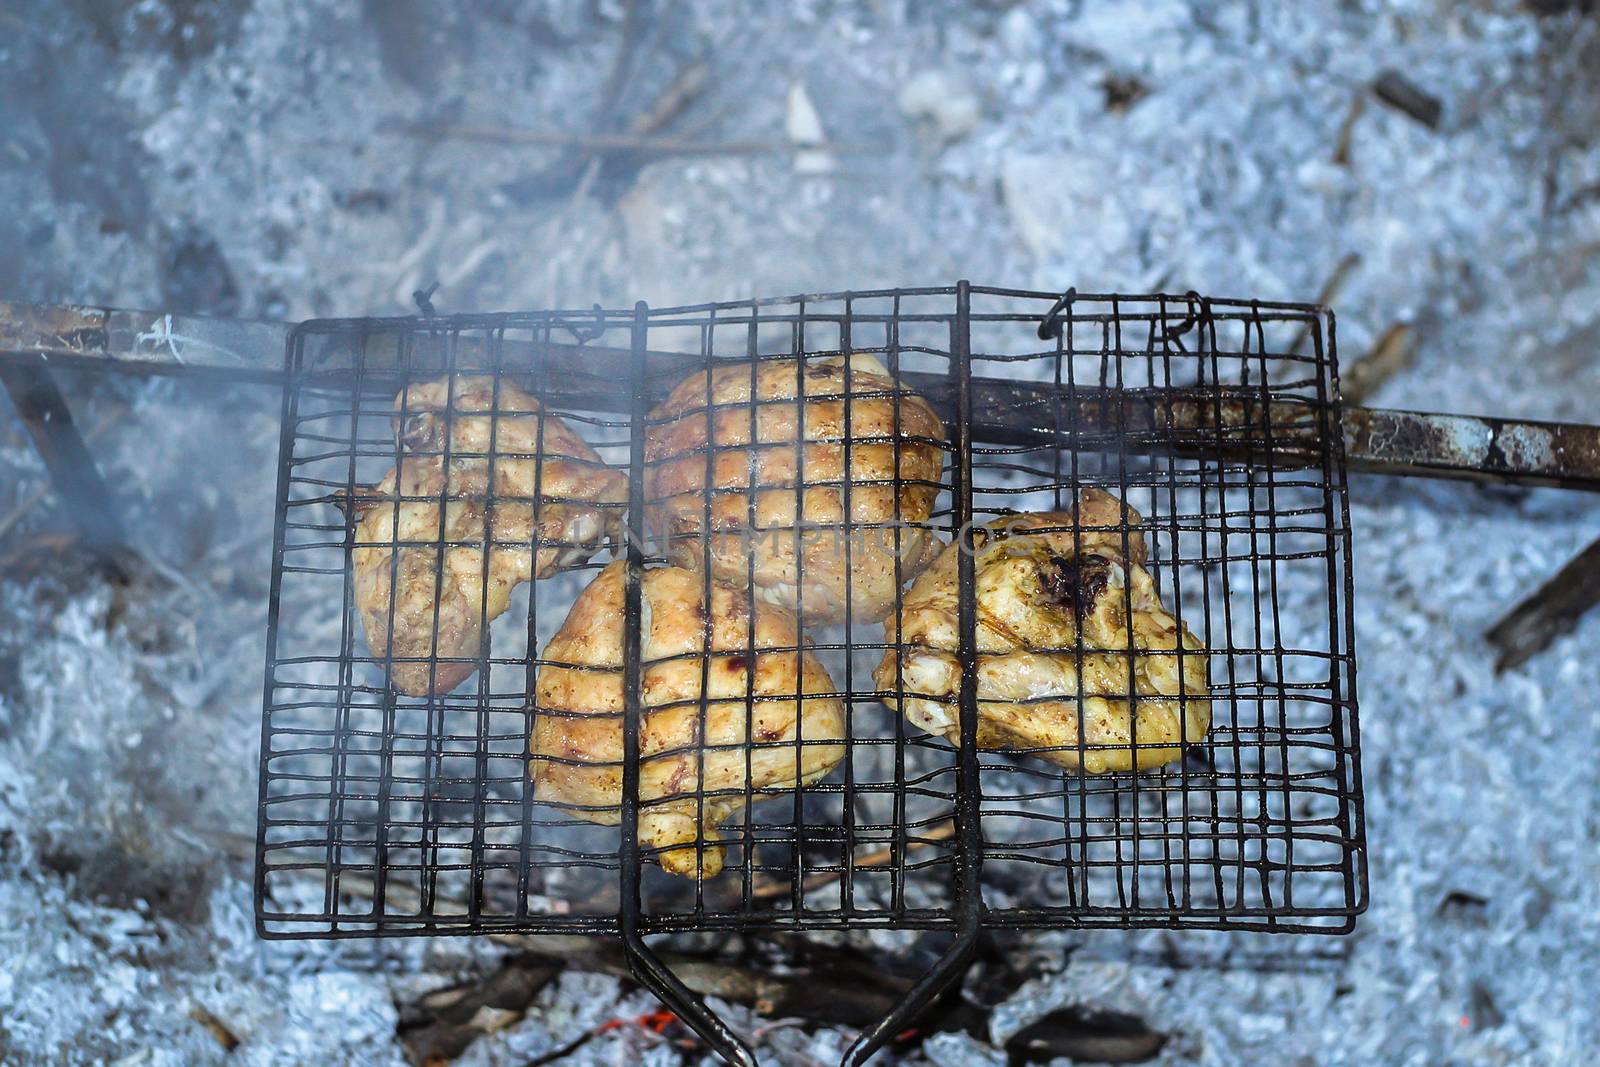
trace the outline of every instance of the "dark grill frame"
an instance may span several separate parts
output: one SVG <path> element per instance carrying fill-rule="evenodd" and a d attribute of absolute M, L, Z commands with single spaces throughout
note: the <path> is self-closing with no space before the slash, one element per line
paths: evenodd
<path fill-rule="evenodd" d="M 726 1051 L 731 1040 L 649 952 L 643 935 L 677 930 L 877 927 L 955 931 L 957 942 L 898 1013 L 862 1038 L 868 1052 L 954 975 L 983 928 L 1170 927 L 1345 933 L 1367 902 L 1351 607 L 1350 538 L 1332 312 L 1318 306 L 1171 295 L 1063 294 L 957 286 L 853 292 L 677 307 L 302 322 L 288 338 L 264 693 L 256 918 L 262 937 L 581 931 L 624 935 L 640 978 Z M 1070 505 L 1076 486 L 1098 485 L 1140 508 L 1162 599 L 1208 648 L 1213 730 L 1180 763 L 1152 771 L 1095 776 L 978 749 L 972 553 L 961 553 L 961 748 L 924 739 L 859 681 L 886 646 L 869 623 L 806 634 L 846 698 L 851 735 L 845 762 L 816 787 L 795 792 L 784 820 L 747 805 L 732 822 L 728 871 L 702 884 L 664 878 L 639 844 L 640 568 L 657 561 L 645 528 L 645 435 L 652 407 L 675 382 L 720 360 L 815 358 L 835 352 L 873 352 L 941 413 L 949 438 L 941 502 L 929 522 L 970 547 L 973 525 L 1008 509 Z M 561 836 L 613 832 L 539 812 L 529 781 L 534 670 L 560 578 L 531 583 L 522 655 L 493 654 L 487 624 L 476 676 L 446 697 L 402 697 L 382 683 L 382 658 L 366 648 L 351 602 L 353 526 L 329 505 L 399 457 L 378 431 L 401 381 L 424 382 L 445 372 L 519 381 L 629 474 L 623 784 L 620 829 L 610 855 Z M 338 601 L 337 647 L 305 616 Z M 1053 806 L 1059 835 L 1026 836 Z M 541 913 L 564 893 L 590 910 Z M 888 863 L 862 864 L 862 847 L 885 850 Z M 521 694 L 494 684 L 521 669 Z M 591 895 L 610 880 L 616 897 Z"/>

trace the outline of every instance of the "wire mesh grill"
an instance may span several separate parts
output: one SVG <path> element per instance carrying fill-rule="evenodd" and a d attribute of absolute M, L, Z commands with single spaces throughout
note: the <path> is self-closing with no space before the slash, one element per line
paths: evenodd
<path fill-rule="evenodd" d="M 510 931 L 638 933 L 715 928 L 1162 926 L 1347 931 L 1366 899 L 1350 606 L 1349 530 L 1340 439 L 1332 315 L 1319 307 L 1169 296 L 1066 296 L 963 285 L 668 308 L 306 322 L 293 333 L 287 355 L 262 748 L 257 920 L 266 937 Z M 899 551 L 910 538 L 972 545 L 991 521 L 1018 512 L 1067 512 L 1095 487 L 1134 508 L 1109 535 L 1148 544 L 1148 571 L 1162 606 L 1203 645 L 1206 685 L 1175 700 L 1209 702 L 1210 730 L 1177 739 L 1181 759 L 1137 772 L 1089 773 L 1085 737 L 1062 764 L 1050 752 L 985 748 L 977 644 L 989 607 L 976 602 L 972 552 L 955 552 L 962 685 L 947 698 L 965 745 L 928 735 L 890 707 L 910 691 L 900 669 L 874 680 L 885 656 L 905 653 L 877 618 L 810 614 L 758 645 L 750 624 L 730 643 L 647 656 L 670 603 L 654 608 L 651 576 L 672 559 L 689 563 L 704 604 L 772 599 L 753 562 L 730 594 L 712 592 L 713 523 L 657 524 L 650 443 L 668 422 L 745 418 L 762 447 L 703 446 L 702 517 L 710 521 L 721 492 L 755 496 L 716 473 L 725 448 L 752 470 L 781 447 L 757 428 L 765 406 L 806 410 L 828 398 L 844 407 L 843 466 L 887 437 L 854 433 L 851 406 L 888 405 L 897 437 L 920 396 L 942 420 L 937 477 L 912 479 L 897 456 L 886 476 L 817 478 L 805 427 L 793 429 L 795 516 L 812 488 L 838 491 L 841 514 L 777 536 L 835 538 L 850 598 L 868 582 L 858 533 L 896 546 L 892 612 L 901 613 L 916 564 Z M 544 530 L 541 513 L 569 503 L 541 486 L 558 420 L 587 442 L 593 485 L 584 543 Z M 681 662 L 706 690 L 713 672 L 731 670 L 745 693 L 685 701 L 692 741 L 676 752 L 650 748 L 654 681 L 663 662 Z M 550 688 L 563 671 L 606 699 L 596 751 L 531 748 Z M 386 516 L 413 503 L 438 532 L 373 534 L 360 507 L 407 458 L 481 480 L 471 491 L 433 484 L 388 502 Z M 363 628 L 363 550 L 387 551 L 390 634 L 421 587 L 435 632 L 409 657 Z M 704 400 L 666 416 L 659 406 L 681 382 L 787 366 L 803 399 Z M 601 664 L 549 657 L 562 625 L 587 586 L 609 574 L 617 592 L 595 614 L 621 652 Z M 837 735 L 804 737 L 818 690 L 756 693 L 757 660 L 814 657 L 837 696 Z M 615 772 L 615 799 L 584 807 L 532 788 L 541 765 L 592 770 Z M 428 410 L 444 432 L 411 434 L 425 390 L 490 390 L 476 414 L 489 444 L 463 448 L 454 399 Z M 688 843 L 689 877 L 662 870 L 675 857 L 647 828 L 685 812 L 718 832 Z M 823 753 L 838 763 L 805 788 L 758 781 L 752 767 Z M 489 587 L 505 572 L 531 573 L 542 550 L 563 556 L 558 572 L 514 585 L 496 618 Z M 445 635 L 437 591 L 456 581 L 474 618 Z M 687 783 L 651 784 L 651 759 L 688 767 Z M 725 752 L 745 767 L 717 788 L 705 761 Z M 901 513 L 911 482 L 928 489 L 926 515 Z M 857 505 L 880 488 L 893 513 L 863 518 Z M 421 671 L 438 692 L 406 693 L 402 670 Z M 876 358 L 894 386 L 882 382 L 840 352 Z M 397 542 L 426 564 L 407 586 Z M 797 548 L 796 580 L 809 597 L 803 568 L 820 557 Z M 1084 667 L 1084 640 L 1065 653 Z M 730 734 L 710 720 L 729 708 Z M 464 520 L 448 505 L 471 495 Z M 755 521 L 742 536 L 774 535 Z"/>

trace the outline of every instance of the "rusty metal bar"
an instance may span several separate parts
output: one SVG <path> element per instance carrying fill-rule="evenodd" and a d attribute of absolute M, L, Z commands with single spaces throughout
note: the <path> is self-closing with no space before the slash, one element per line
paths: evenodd
<path fill-rule="evenodd" d="M 1600 426 L 1536 421 L 1357 408 L 1345 408 L 1342 427 L 1350 469 L 1369 472 L 1547 486 L 1600 492 Z"/>
<path fill-rule="evenodd" d="M 1095 447 L 1094 433 L 1133 432 L 1135 451 L 1204 449 L 1215 458 L 1220 434 L 1224 456 L 1301 463 L 1311 460 L 1320 435 L 1315 408 L 1247 389 L 1225 389 L 1220 406 L 1214 392 L 1180 388 L 1107 391 L 1080 388 L 1074 412 L 1060 414 L 1060 399 L 1048 385 L 977 377 L 971 382 L 975 437 L 1003 444 L 1041 444 L 1067 433 L 1078 447 Z M 205 374 L 258 382 L 281 381 L 281 355 L 289 323 L 217 319 L 121 309 L 0 303 L 0 359 L 42 355 L 46 360 L 145 374 Z M 1350 471 L 1600 490 L 1600 426 L 1345 407 L 1340 426 Z M 546 379 L 566 404 L 625 412 L 629 398 L 616 384 L 630 375 L 630 350 L 602 345 L 506 339 L 505 356 L 536 356 L 551 365 Z M 653 403 L 696 363 L 697 354 L 647 351 L 645 368 Z M 947 418 L 953 417 L 957 398 L 943 376 L 907 374 L 901 377 Z M 343 338 L 326 334 L 320 350 L 306 352 L 310 371 L 337 377 L 345 354 Z M 369 335 L 364 353 L 369 373 L 381 368 L 380 338 Z M 469 338 L 461 338 L 456 365 L 470 367 L 473 356 Z M 427 367 L 426 339 L 421 337 L 410 366 Z"/>

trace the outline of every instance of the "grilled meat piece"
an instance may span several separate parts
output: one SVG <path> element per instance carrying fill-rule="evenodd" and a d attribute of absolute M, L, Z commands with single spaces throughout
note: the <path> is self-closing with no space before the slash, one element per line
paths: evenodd
<path fill-rule="evenodd" d="M 881 362 L 867 355 L 850 356 L 850 412 L 846 425 L 846 372 L 843 358 L 724 364 L 680 382 L 653 414 L 646 441 L 647 518 L 674 565 L 709 570 L 715 578 L 742 588 L 749 582 L 757 599 L 802 614 L 806 622 L 877 621 L 893 604 L 899 585 L 915 576 L 938 553 L 939 541 L 919 525 L 931 514 L 943 465 L 945 430 L 926 400 L 895 382 Z M 850 532 L 845 529 L 847 481 Z M 849 438 L 848 478 L 844 459 Z"/>
<path fill-rule="evenodd" d="M 724 866 L 716 826 L 745 805 L 747 788 L 753 796 L 807 786 L 823 777 L 844 758 L 845 714 L 828 673 L 810 653 L 800 649 L 797 623 L 788 612 L 752 601 L 741 591 L 712 582 L 708 607 L 701 575 L 672 566 L 643 571 L 641 582 L 641 636 L 642 694 L 639 841 L 657 850 L 661 866 L 675 875 L 713 877 Z M 563 626 L 545 648 L 536 683 L 536 721 L 531 744 L 535 797 L 595 823 L 617 824 L 622 796 L 624 607 L 626 564 L 620 561 L 607 566 L 576 600 Z"/>
<path fill-rule="evenodd" d="M 1064 767 L 1095 773 L 1154 768 L 1180 759 L 1184 745 L 1201 741 L 1210 725 L 1206 652 L 1198 640 L 1162 606 L 1149 571 L 1138 513 L 1099 489 L 1085 489 L 1074 512 L 1021 514 L 1002 518 L 974 531 L 978 669 L 978 745 L 985 749 L 1025 750 Z M 885 701 L 917 726 L 959 744 L 958 697 L 960 688 L 958 546 L 952 544 L 908 590 L 899 614 L 886 619 L 887 640 L 901 647 L 889 650 L 873 675 L 878 689 L 892 692 Z"/>
<path fill-rule="evenodd" d="M 558 417 L 544 413 L 537 399 L 510 382 L 485 376 L 409 385 L 396 399 L 395 431 L 405 455 L 376 488 L 360 494 L 354 503 L 359 516 L 353 560 L 355 598 L 373 655 L 389 662 L 390 682 L 397 691 L 413 695 L 443 694 L 475 672 L 485 626 L 505 610 L 516 585 L 588 559 L 603 543 L 619 536 L 627 487 L 625 474 L 606 466 L 596 452 Z"/>

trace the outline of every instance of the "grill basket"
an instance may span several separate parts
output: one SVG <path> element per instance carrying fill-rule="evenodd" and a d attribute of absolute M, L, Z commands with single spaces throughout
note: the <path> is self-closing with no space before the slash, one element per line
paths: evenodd
<path fill-rule="evenodd" d="M 287 349 L 262 740 L 256 919 L 264 937 L 581 932 L 623 935 L 640 978 L 731 1056 L 738 1045 L 648 952 L 644 934 L 707 929 L 883 928 L 948 930 L 959 935 L 942 964 L 857 1050 L 867 1053 L 954 974 L 984 927 L 1160 927 L 1345 932 L 1366 903 L 1347 508 L 1332 314 L 1316 306 L 1169 296 L 1051 294 L 955 285 L 677 307 L 304 322 Z M 1082 487 L 1102 487 L 1138 510 L 1160 599 L 1207 649 L 1212 728 L 1174 764 L 1140 773 L 1084 774 L 1032 757 L 930 739 L 885 705 L 871 675 L 887 645 L 877 622 L 805 627 L 803 639 L 827 668 L 846 707 L 846 758 L 819 784 L 751 802 L 723 825 L 726 870 L 704 881 L 668 876 L 638 840 L 637 772 L 625 773 L 620 826 L 596 825 L 533 797 L 530 750 L 540 655 L 580 590 L 615 553 L 628 561 L 629 584 L 663 557 L 645 522 L 644 439 L 653 408 L 681 379 L 725 363 L 832 356 L 871 353 L 936 409 L 947 428 L 946 456 L 930 527 L 947 542 L 1002 514 L 1070 508 Z M 581 568 L 526 584 L 485 632 L 471 678 L 444 697 L 400 695 L 363 634 L 351 577 L 357 525 L 333 505 L 380 480 L 399 458 L 390 416 L 402 387 L 447 376 L 494 375 L 532 393 L 630 479 L 624 531 Z M 641 663 L 624 664 L 624 735 L 637 751 Z M 962 591 L 962 660 L 973 661 L 975 612 L 970 583 Z M 629 649 L 640 648 L 638 596 L 630 595 L 623 621 Z M 971 685 L 958 701 L 965 738 L 977 728 Z M 451 549 L 488 551 L 482 537 Z"/>

